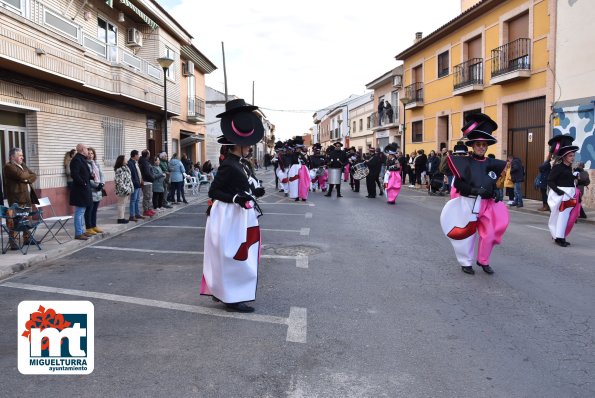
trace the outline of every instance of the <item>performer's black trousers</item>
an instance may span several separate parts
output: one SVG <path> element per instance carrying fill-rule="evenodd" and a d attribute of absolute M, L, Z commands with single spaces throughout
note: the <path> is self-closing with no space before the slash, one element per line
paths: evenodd
<path fill-rule="evenodd" d="M 369 198 L 370 197 L 376 197 L 376 180 L 379 176 L 367 174 L 369 175 L 367 176 L 366 177 L 366 186 Z"/>

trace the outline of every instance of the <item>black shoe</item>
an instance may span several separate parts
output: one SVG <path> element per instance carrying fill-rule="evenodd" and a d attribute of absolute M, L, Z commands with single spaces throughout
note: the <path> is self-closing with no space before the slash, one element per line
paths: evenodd
<path fill-rule="evenodd" d="M 331 197 L 331 194 L 329 193 L 324 195 L 326 197 Z"/>
<path fill-rule="evenodd" d="M 375 198 L 375 196 L 371 196 L 367 195 L 366 198 Z"/>
<path fill-rule="evenodd" d="M 301 199 L 302 201 L 306 201 L 306 199 Z"/>
<path fill-rule="evenodd" d="M 301 199 L 297 198 L 295 200 L 296 202 L 300 200 Z"/>
<path fill-rule="evenodd" d="M 344 196 L 340 194 L 337 194 L 337 198 L 342 197 Z"/>
<path fill-rule="evenodd" d="M 570 245 L 569 241 L 568 243 L 564 238 L 556 238 L 555 241 L 556 244 L 562 247 L 566 247 Z"/>
<path fill-rule="evenodd" d="M 189 203 L 185 200 L 183 200 L 184 205 L 185 204 L 187 204 Z"/>
<path fill-rule="evenodd" d="M 126 219 L 118 219 L 117 222 L 119 224 L 126 224 L 130 221 Z"/>
<path fill-rule="evenodd" d="M 220 300 L 214 296 L 211 296 L 212 301 L 216 302 L 220 302 Z"/>
<path fill-rule="evenodd" d="M 473 266 L 462 266 L 461 268 L 463 272 L 467 274 L 474 275 L 475 273 L 475 272 L 472 267 Z"/>
<path fill-rule="evenodd" d="M 492 268 L 488 265 L 484 265 L 477 263 L 477 265 L 481 267 L 485 273 L 489 274 L 493 274 L 494 272 Z"/>
<path fill-rule="evenodd" d="M 247 313 L 254 312 L 254 308 L 245 304 L 246 303 L 237 303 L 233 304 L 225 304 L 227 311 L 234 312 L 238 312 Z"/>
<path fill-rule="evenodd" d="M 383 196 L 384 194 L 384 193 L 382 190 L 379 194 L 379 196 Z"/>

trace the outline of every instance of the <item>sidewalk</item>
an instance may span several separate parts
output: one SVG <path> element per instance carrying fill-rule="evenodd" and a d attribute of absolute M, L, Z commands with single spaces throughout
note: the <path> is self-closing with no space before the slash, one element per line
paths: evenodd
<path fill-rule="evenodd" d="M 546 211 L 545 212 L 537 210 L 542 207 L 542 203 L 540 200 L 524 199 L 523 200 L 524 207 L 520 208 L 507 206 L 511 212 L 521 212 L 537 214 L 544 216 L 544 218 L 549 218 L 550 212 Z M 595 225 L 595 209 L 584 209 L 588 219 L 578 219 L 577 223 L 583 224 L 582 223 L 588 224 Z M 427 189 L 425 187 L 420 189 L 411 188 L 407 185 L 402 186 L 411 191 L 416 192 L 420 192 L 427 193 Z M 430 197 L 442 198 L 447 200 L 449 196 L 429 196 Z"/>
<path fill-rule="evenodd" d="M 192 196 L 190 191 L 186 191 L 186 198 L 189 204 L 176 205 L 171 209 L 167 209 L 151 218 L 125 224 L 117 224 L 116 206 L 112 205 L 99 208 L 97 216 L 97 224 L 104 232 L 92 237 L 85 241 L 69 239 L 65 232 L 61 231 L 57 238 L 64 244 L 59 244 L 49 233 L 44 241 L 40 243 L 41 251 L 34 245 L 30 245 L 28 253 L 24 255 L 18 250 L 8 250 L 6 254 L 0 254 L 0 280 L 5 278 L 15 273 L 37 265 L 43 262 L 56 259 L 70 254 L 111 237 L 116 236 L 145 223 L 184 208 L 192 204 L 198 203 L 207 199 L 207 190 Z M 43 237 L 48 229 L 41 223 L 34 235 L 38 238 Z M 65 228 L 74 237 L 74 225 L 73 220 L 69 220 Z M 4 235 L 4 246 L 8 237 Z"/>

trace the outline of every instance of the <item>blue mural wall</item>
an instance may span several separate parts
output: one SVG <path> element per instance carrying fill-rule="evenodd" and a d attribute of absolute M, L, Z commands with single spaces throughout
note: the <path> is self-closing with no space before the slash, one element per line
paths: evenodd
<path fill-rule="evenodd" d="M 582 105 L 554 109 L 555 116 L 558 120 L 554 120 L 553 135 L 568 134 L 575 138 L 573 145 L 579 146 L 579 150 L 576 154 L 576 161 L 585 162 L 585 169 L 595 170 L 595 134 L 594 130 L 595 118 L 594 104 Z"/>

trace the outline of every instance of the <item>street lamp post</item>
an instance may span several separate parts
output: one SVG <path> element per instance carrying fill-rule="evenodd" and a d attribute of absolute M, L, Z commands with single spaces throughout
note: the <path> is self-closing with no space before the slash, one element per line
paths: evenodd
<path fill-rule="evenodd" d="M 167 155 L 168 151 L 168 146 L 167 123 L 167 81 L 166 74 L 169 67 L 173 64 L 174 60 L 170 58 L 167 55 L 156 60 L 162 68 L 164 77 L 163 79 L 164 85 L 164 133 L 164 137 L 162 145 L 163 150 Z"/>

